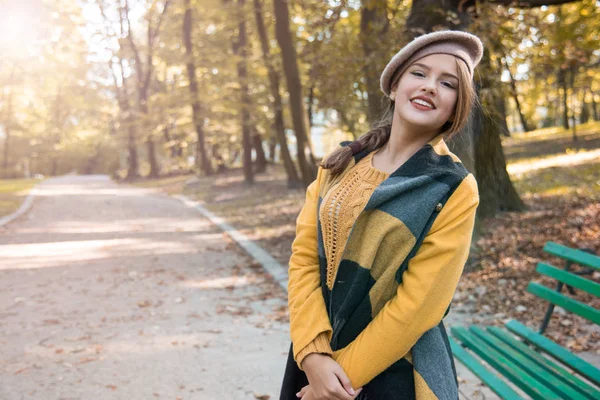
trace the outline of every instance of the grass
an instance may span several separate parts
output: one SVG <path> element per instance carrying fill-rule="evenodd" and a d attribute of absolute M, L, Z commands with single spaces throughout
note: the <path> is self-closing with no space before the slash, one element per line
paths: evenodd
<path fill-rule="evenodd" d="M 507 161 L 507 169 L 518 192 L 522 197 L 527 198 L 534 196 L 562 196 L 575 194 L 593 199 L 600 198 L 600 122 L 592 122 L 577 127 L 577 142 L 573 141 L 572 133 L 562 128 L 549 128 L 518 135 L 503 141 L 503 146 Z"/>
<path fill-rule="evenodd" d="M 39 182 L 39 180 L 33 179 L 9 179 L 7 180 L 0 180 L 0 217 L 8 215 L 17 210 L 33 186 Z"/>
<path fill-rule="evenodd" d="M 145 188 L 154 189 L 158 189 L 166 193 L 171 194 L 178 194 L 182 192 L 184 187 L 187 180 L 193 178 L 193 175 L 179 175 L 177 176 L 166 177 L 155 179 L 146 179 L 142 178 L 131 182 L 130 183 L 136 186 Z"/>
<path fill-rule="evenodd" d="M 595 149 L 600 148 L 600 122 L 590 122 L 577 127 L 577 142 L 573 141 L 572 131 L 556 127 L 542 129 L 525 133 L 516 133 L 509 137 L 502 140 L 504 151 L 509 162 L 513 162 L 536 159 L 565 153 L 568 151 L 574 152 L 586 149 Z"/>

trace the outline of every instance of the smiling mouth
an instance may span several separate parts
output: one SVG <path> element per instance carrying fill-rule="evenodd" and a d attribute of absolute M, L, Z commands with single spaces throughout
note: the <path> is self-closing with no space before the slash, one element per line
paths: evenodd
<path fill-rule="evenodd" d="M 418 104 L 422 106 L 427 107 L 431 109 L 435 109 L 435 106 L 431 103 L 425 100 L 418 98 L 416 98 L 411 100 L 412 103 Z"/>

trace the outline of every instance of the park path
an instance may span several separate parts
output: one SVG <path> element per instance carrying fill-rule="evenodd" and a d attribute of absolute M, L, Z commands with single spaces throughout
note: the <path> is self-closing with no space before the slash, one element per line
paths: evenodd
<path fill-rule="evenodd" d="M 41 184 L 32 211 L 0 230 L 0 400 L 38 399 L 43 400 L 65 399 L 234 399 L 277 398 L 289 343 L 288 327 L 285 318 L 285 293 L 225 235 L 196 212 L 174 199 L 143 189 L 117 185 L 104 176 L 68 176 L 46 180 Z"/>

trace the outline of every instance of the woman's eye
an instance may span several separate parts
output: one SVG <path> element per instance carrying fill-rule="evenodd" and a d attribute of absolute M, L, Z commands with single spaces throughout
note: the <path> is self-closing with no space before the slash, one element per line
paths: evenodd
<path fill-rule="evenodd" d="M 418 71 L 412 71 L 411 74 L 412 74 L 419 77 L 425 77 L 425 76 L 422 72 Z"/>
<path fill-rule="evenodd" d="M 442 82 L 442 86 L 443 85 L 451 89 L 455 89 L 455 85 L 450 82 Z"/>

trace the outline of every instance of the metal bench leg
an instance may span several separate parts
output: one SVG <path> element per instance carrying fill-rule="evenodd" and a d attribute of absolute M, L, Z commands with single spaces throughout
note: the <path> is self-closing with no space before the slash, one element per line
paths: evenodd
<path fill-rule="evenodd" d="M 548 325 L 555 306 L 554 304 L 550 303 L 539 331 L 539 334 L 543 334 Z M 590 269 L 582 272 L 575 272 L 576 274 L 583 275 L 591 274 L 594 270 Z M 556 291 L 560 293 L 564 285 L 562 282 L 559 282 L 556 287 Z M 596 254 L 592 249 L 588 248 L 584 248 L 579 250 L 596 255 Z M 572 286 L 567 286 L 567 289 L 571 295 L 575 295 L 575 291 Z M 564 271 L 568 272 L 572 264 L 568 261 L 564 269 Z"/>
<path fill-rule="evenodd" d="M 543 334 L 548 325 L 555 306 L 554 304 L 550 303 L 545 315 L 541 326 L 539 330 L 539 334 Z M 558 283 L 555 290 L 560 293 L 561 292 L 564 285 L 562 282 L 558 282 Z M 564 269 L 564 271 L 568 272 L 572 265 L 570 261 L 568 261 Z M 573 290 L 572 287 L 571 290 Z"/>

